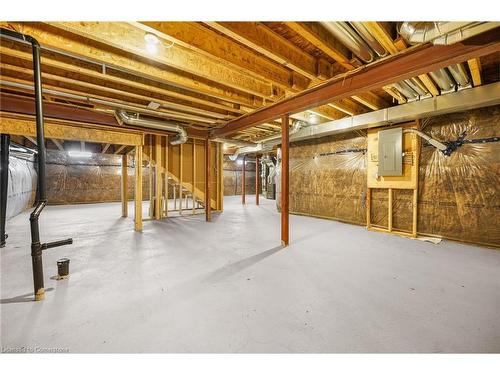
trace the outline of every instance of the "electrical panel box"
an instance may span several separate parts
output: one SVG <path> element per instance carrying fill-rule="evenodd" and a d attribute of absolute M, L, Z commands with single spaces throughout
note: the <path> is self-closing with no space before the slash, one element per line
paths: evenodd
<path fill-rule="evenodd" d="M 398 128 L 394 129 L 382 130 L 378 132 L 378 176 L 401 176 L 403 167 L 402 148 L 402 128 Z"/>

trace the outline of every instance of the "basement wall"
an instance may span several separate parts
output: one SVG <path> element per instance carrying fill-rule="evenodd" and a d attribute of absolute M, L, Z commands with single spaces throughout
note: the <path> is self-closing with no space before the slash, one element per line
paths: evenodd
<path fill-rule="evenodd" d="M 238 165 L 236 161 L 231 161 L 227 155 L 225 155 L 223 161 L 224 190 L 224 196 L 241 195 L 242 179 L 242 166 Z M 246 194 L 250 195 L 255 193 L 255 163 L 246 163 L 245 184 Z"/>
<path fill-rule="evenodd" d="M 8 192 L 6 212 L 6 218 L 7 220 L 17 215 L 27 209 L 33 206 L 34 201 L 35 201 L 37 185 L 37 173 L 34 166 L 34 156 L 32 155 L 11 152 L 9 159 Z"/>
<path fill-rule="evenodd" d="M 47 189 L 48 204 L 67 204 L 113 202 L 121 201 L 121 155 L 101 154 L 93 154 L 91 158 L 78 159 L 69 157 L 67 152 L 62 151 L 48 150 L 46 163 Z M 128 157 L 128 200 L 134 200 L 135 171 L 133 157 Z M 149 199 L 149 167 L 143 167 L 143 200 Z"/>
<path fill-rule="evenodd" d="M 500 247 L 500 142 L 464 144 L 448 158 L 434 148 L 423 143 L 420 158 L 418 206 L 418 233 Z M 366 226 L 366 133 L 359 131 L 293 143 L 290 149 L 290 212 L 300 214 L 333 219 Z M 464 131 L 468 140 L 486 139 L 500 136 L 500 105 L 464 112 L 435 117 L 424 121 L 424 131 L 441 141 L 456 140 Z M 394 196 L 394 229 L 411 229 L 411 191 L 397 190 Z M 372 195 L 372 221 L 380 225 L 387 225 L 387 192 L 373 190 Z M 319 155 L 340 151 L 344 152 L 331 155 Z"/>

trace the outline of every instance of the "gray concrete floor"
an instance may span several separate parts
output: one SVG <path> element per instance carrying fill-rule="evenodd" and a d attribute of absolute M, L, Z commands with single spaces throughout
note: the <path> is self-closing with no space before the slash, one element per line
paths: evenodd
<path fill-rule="evenodd" d="M 132 218 L 120 218 L 120 204 L 100 204 L 47 207 L 42 216 L 42 240 L 49 241 L 73 236 L 75 245 L 48 250 L 44 254 L 46 298 L 43 302 L 31 303 L 32 289 L 28 211 L 8 221 L 8 246 L 1 250 L 1 343 L 3 348 L 22 346 L 64 348 L 72 352 L 500 352 L 500 251 L 445 241 L 438 245 L 367 231 L 361 227 L 324 220 L 298 216 L 291 216 L 291 246 L 283 250 L 279 245 L 279 216 L 272 201 L 262 200 L 261 207 L 254 206 L 251 196 L 244 208 L 239 203 L 239 197 L 227 197 L 224 214 L 214 215 L 213 223 L 205 223 L 202 215 L 145 222 L 143 233 L 134 233 Z M 57 273 L 56 259 L 69 256 L 71 277 L 63 282 L 49 278 Z"/>

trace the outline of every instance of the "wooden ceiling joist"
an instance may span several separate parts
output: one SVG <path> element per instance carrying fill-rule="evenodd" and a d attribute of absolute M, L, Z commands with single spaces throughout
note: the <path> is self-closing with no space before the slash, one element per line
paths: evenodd
<path fill-rule="evenodd" d="M 121 145 L 121 146 L 117 148 L 114 152 L 114 154 L 119 154 L 128 146 L 126 145 Z"/>
<path fill-rule="evenodd" d="M 98 128 L 89 127 L 77 122 L 45 119 L 45 134 L 46 138 L 79 141 L 83 140 L 100 143 L 110 143 L 122 145 L 142 145 L 142 133 L 125 129 L 113 129 L 102 127 Z M 22 135 L 26 137 L 32 137 L 36 136 L 36 126 L 33 116 L 21 115 L 16 115 L 5 113 L 0 111 L 0 132 L 8 134 Z"/>
<path fill-rule="evenodd" d="M 277 63 L 254 52 L 229 38 L 224 37 L 199 23 L 193 22 L 142 22 L 132 24 L 146 31 L 154 33 L 159 36 L 173 41 L 176 44 L 199 53 L 216 59 L 219 63 L 231 65 L 239 69 L 243 69 L 246 73 L 268 81 L 287 89 L 291 89 L 293 80 L 292 71 L 282 62 Z M 309 85 L 307 81 L 302 80 L 300 90 L 304 89 Z"/>
<path fill-rule="evenodd" d="M 106 143 L 102 148 L 101 153 L 104 154 L 105 154 L 111 145 L 110 143 Z"/>
<path fill-rule="evenodd" d="M 18 31 L 33 36 L 43 46 L 80 56 L 93 61 L 130 72 L 136 75 L 157 81 L 161 81 L 171 85 L 226 101 L 236 103 L 253 108 L 261 106 L 263 102 L 261 98 L 236 90 L 232 90 L 214 83 L 210 84 L 189 74 L 181 74 L 144 61 L 143 57 L 133 57 L 126 54 L 117 52 L 112 49 L 104 49 L 101 44 L 94 43 L 80 35 L 65 32 L 52 26 L 38 23 L 12 23 L 0 22 L 0 26 L 5 27 L 12 26 Z"/>
<path fill-rule="evenodd" d="M 51 69 L 71 73 L 79 76 L 84 81 L 92 82 L 101 81 L 108 85 L 112 84 L 123 87 L 124 91 L 131 91 L 135 89 L 147 91 L 151 93 L 155 93 L 184 103 L 186 107 L 192 107 L 193 111 L 197 110 L 201 106 L 225 111 L 236 114 L 243 114 L 245 111 L 238 109 L 233 105 L 226 105 L 207 100 L 202 99 L 158 87 L 154 85 L 141 83 L 137 81 L 137 77 L 129 76 L 129 79 L 120 78 L 107 73 L 98 72 L 78 65 L 76 60 L 72 64 L 46 56 L 47 54 L 42 51 L 42 68 L 45 70 Z M 23 61 L 23 65 L 31 65 L 32 58 L 31 53 L 22 51 L 16 48 L 20 47 L 13 42 L 7 41 L 2 41 L 0 48 L 0 56 L 5 62 L 10 58 L 18 62 Z"/>
<path fill-rule="evenodd" d="M 60 151 L 64 151 L 63 141 L 62 140 L 52 139 L 51 140 L 56 146 Z"/>
<path fill-rule="evenodd" d="M 149 52 L 144 41 L 145 32 L 128 23 L 122 22 L 48 22 L 52 26 L 112 47 L 117 48 L 141 57 L 147 56 L 151 60 L 178 70 L 183 71 L 249 94 L 269 99 L 276 97 L 276 93 L 271 84 L 266 81 L 251 77 L 245 74 L 240 70 L 227 65 L 218 64 L 216 60 L 203 55 L 194 53 L 190 50 L 174 43 L 170 48 L 164 48 L 158 47 L 155 53 Z"/>
<path fill-rule="evenodd" d="M 45 118 L 58 119 L 72 121 L 77 121 L 86 124 L 104 125 L 119 128 L 124 128 L 119 125 L 114 115 L 89 109 L 70 106 L 58 103 L 44 101 L 43 109 Z M 2 93 L 0 95 L 1 111 L 29 115 L 35 115 L 35 106 L 34 99 L 15 96 Z M 190 127 L 186 127 L 187 132 L 189 137 L 204 138 L 208 135 L 206 131 L 195 129 Z M 149 133 L 161 134 L 165 134 L 165 132 L 151 130 L 147 129 Z M 127 127 L 129 129 L 139 129 L 139 128 Z M 143 132 L 144 128 L 140 128 Z"/>
<path fill-rule="evenodd" d="M 344 67 L 349 70 L 353 69 L 356 67 L 350 60 L 350 53 L 347 48 L 334 38 L 330 33 L 317 23 L 313 22 L 285 22 L 287 26 L 306 40 L 315 46 Z"/>
<path fill-rule="evenodd" d="M 229 122 L 224 127 L 216 129 L 212 132 L 213 136 L 218 137 L 227 136 L 243 129 L 278 118 L 286 114 L 292 114 L 320 104 L 337 100 L 369 90 L 375 89 L 434 70 L 482 56 L 500 51 L 500 43 L 497 38 L 496 29 L 476 37 L 451 45 L 423 45 L 415 47 L 371 64 L 358 71 L 346 73 L 344 77 L 334 79 L 274 104 Z"/>
<path fill-rule="evenodd" d="M 47 88 L 57 89 L 66 88 L 65 92 L 79 93 L 80 95 L 98 98 L 103 100 L 110 99 L 110 101 L 121 100 L 133 105 L 149 103 L 153 98 L 129 92 L 119 90 L 82 81 L 46 73 L 42 73 L 42 79 L 44 79 L 44 87 Z M 176 110 L 168 110 L 158 109 L 162 112 L 171 114 L 172 118 L 211 123 L 215 123 L 217 119 L 222 120 L 227 120 L 235 117 L 233 116 L 223 115 L 219 113 L 202 110 L 196 110 L 192 108 L 186 108 L 175 105 Z M 18 76 L 23 73 L 31 82 L 33 73 L 31 69 L 22 68 L 3 63 L 2 70 L 2 80 L 4 78 L 3 74 L 14 73 L 10 76 Z M 171 103 L 155 98 L 155 101 L 163 107 L 171 107 Z M 8 77 L 12 82 L 17 80 Z M 97 91 L 101 95 L 96 95 Z M 195 116 L 198 114 L 202 116 Z"/>
<path fill-rule="evenodd" d="M 317 79 L 318 75 L 318 63 L 317 59 L 301 50 L 301 49 L 285 38 L 279 35 L 266 26 L 259 22 L 204 22 L 209 26 L 223 34 L 228 36 L 250 48 L 275 61 L 313 80 Z M 328 65 L 323 71 L 332 69 L 329 62 Z M 331 78 L 331 73 L 324 78 Z"/>
<path fill-rule="evenodd" d="M 482 84 L 481 71 L 481 64 L 479 58 L 474 58 L 467 61 L 471 74 L 474 87 L 479 86 Z"/>

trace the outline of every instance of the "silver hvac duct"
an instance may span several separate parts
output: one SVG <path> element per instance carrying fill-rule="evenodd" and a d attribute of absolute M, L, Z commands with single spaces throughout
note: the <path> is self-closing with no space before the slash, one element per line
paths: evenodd
<path fill-rule="evenodd" d="M 115 111 L 116 116 L 119 121 L 129 125 L 137 126 L 160 130 L 177 132 L 177 134 L 170 142 L 171 145 L 176 145 L 185 143 L 188 139 L 186 130 L 181 126 L 176 123 L 164 121 L 153 120 L 147 119 L 143 119 L 136 117 L 131 116 L 123 110 Z"/>
<path fill-rule="evenodd" d="M 406 81 L 399 81 L 401 82 L 394 83 L 393 86 L 399 91 L 407 98 L 409 103 L 410 102 L 415 101 L 419 99 L 419 96 L 417 92 L 415 92 L 411 86 L 410 87 Z"/>
<path fill-rule="evenodd" d="M 374 53 L 361 37 L 345 22 L 321 22 L 322 25 L 329 31 L 343 44 L 357 56 L 361 59 L 367 63 L 374 61 Z"/>
<path fill-rule="evenodd" d="M 366 28 L 362 22 L 350 22 L 354 30 L 345 22 L 322 22 L 322 25 L 326 28 L 350 50 L 364 61 L 369 63 L 375 60 L 375 53 L 380 57 L 387 55 L 387 51 L 373 36 Z M 429 92 L 424 91 L 410 80 L 405 80 L 392 85 L 405 96 L 409 102 L 432 96 Z"/>
<path fill-rule="evenodd" d="M 313 138 L 317 138 L 350 131 L 365 129 L 386 125 L 391 125 L 428 117 L 463 111 L 500 104 L 500 82 L 494 83 L 431 98 L 426 100 L 403 104 L 354 116 L 310 126 L 302 129 L 289 139 L 292 142 Z"/>
<path fill-rule="evenodd" d="M 441 92 L 441 94 L 449 93 L 450 92 L 455 91 L 455 84 L 449 75 L 447 71 L 443 68 L 429 73 L 430 75 L 439 87 Z"/>
<path fill-rule="evenodd" d="M 359 35 L 360 34 L 363 39 L 369 46 L 372 50 L 376 52 L 379 57 L 383 57 L 387 55 L 388 51 L 383 47 L 364 25 L 362 22 L 349 22 Z"/>
<path fill-rule="evenodd" d="M 407 41 L 411 44 L 425 43 L 430 42 L 434 44 L 447 45 L 452 44 L 500 26 L 500 22 L 403 22 L 399 28 L 399 34 Z"/>
<path fill-rule="evenodd" d="M 413 77 L 404 81 L 416 92 L 417 92 L 421 99 L 427 97 L 431 96 L 431 95 L 423 86 L 417 77 Z"/>
<path fill-rule="evenodd" d="M 457 64 L 455 64 L 448 67 L 448 69 L 452 76 L 459 86 L 458 88 L 460 89 L 467 88 L 471 86 L 471 83 L 466 71 L 461 63 Z"/>

